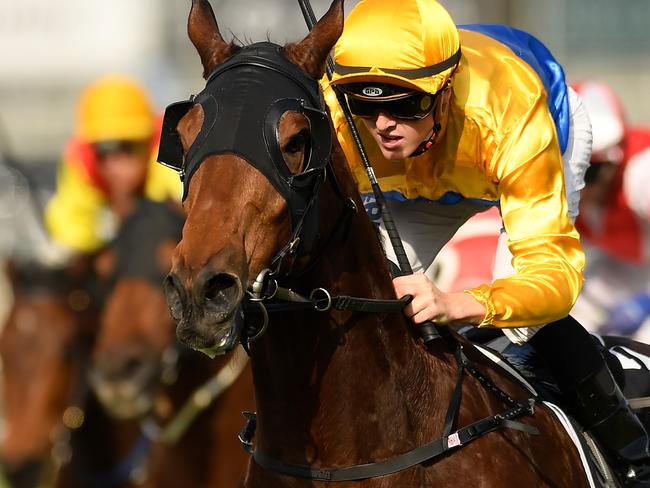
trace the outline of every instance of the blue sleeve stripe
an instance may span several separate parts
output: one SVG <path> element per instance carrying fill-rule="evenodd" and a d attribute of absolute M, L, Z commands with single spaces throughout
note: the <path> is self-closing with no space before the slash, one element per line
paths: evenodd
<path fill-rule="evenodd" d="M 531 66 L 540 78 L 547 92 L 549 110 L 554 120 L 562 154 L 567 148 L 570 122 L 566 82 L 564 72 L 561 66 L 555 59 L 547 48 L 538 39 L 523 31 L 509 26 L 497 24 L 472 24 L 470 25 L 458 25 L 459 29 L 474 31 L 490 37 L 507 46 L 518 56 Z"/>
<path fill-rule="evenodd" d="M 457 192 L 447 192 L 435 201 L 424 197 L 418 197 L 411 200 L 398 191 L 386 191 L 388 192 L 383 192 L 386 199 L 402 202 L 408 201 L 415 202 L 432 202 L 444 205 L 454 205 L 459 203 L 462 201 L 468 201 L 481 204 L 488 206 L 499 206 L 499 201 L 495 201 L 491 200 L 474 198 L 467 198 Z"/>

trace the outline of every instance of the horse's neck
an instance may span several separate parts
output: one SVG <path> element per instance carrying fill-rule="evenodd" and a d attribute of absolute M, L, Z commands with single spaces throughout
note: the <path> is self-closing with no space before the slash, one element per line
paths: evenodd
<path fill-rule="evenodd" d="M 253 366 L 259 419 L 258 446 L 269 454 L 296 462 L 320 463 L 364 461 L 380 452 L 373 449 L 390 446 L 397 450 L 417 443 L 421 435 L 430 436 L 424 424 L 430 425 L 431 416 L 443 416 L 446 405 L 438 407 L 433 400 L 439 391 L 446 392 L 451 388 L 447 381 L 434 382 L 434 376 L 442 375 L 451 378 L 453 374 L 444 374 L 449 367 L 449 355 L 443 346 L 436 356 L 426 352 L 409 331 L 410 326 L 400 314 L 367 314 L 333 311 L 323 314 L 313 312 L 272 317 L 266 336 L 253 346 Z M 302 283 L 303 293 L 317 287 L 327 288 L 333 295 L 342 294 L 371 298 L 394 298 L 391 282 L 382 252 L 370 223 L 361 215 L 352 222 L 350 234 L 345 243 L 336 242 L 325 252 L 313 274 L 313 283 Z M 360 441 L 369 436 L 377 441 L 368 443 Z M 340 461 L 338 455 L 349 456 Z"/>

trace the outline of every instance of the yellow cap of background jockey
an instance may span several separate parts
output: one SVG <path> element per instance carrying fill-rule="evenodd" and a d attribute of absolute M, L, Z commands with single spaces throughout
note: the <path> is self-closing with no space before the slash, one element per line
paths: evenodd
<path fill-rule="evenodd" d="M 145 90 L 133 80 L 122 76 L 112 75 L 101 78 L 90 85 L 82 94 L 78 108 L 77 121 L 77 135 L 87 142 L 95 142 L 113 140 L 142 140 L 152 136 L 155 126 L 153 110 Z"/>
<path fill-rule="evenodd" d="M 335 71 L 331 82 L 335 84 L 370 81 L 394 84 L 431 93 L 435 93 L 444 87 L 460 59 L 460 43 L 457 27 L 446 10 L 434 0 L 362 0 L 351 11 L 345 21 L 343 33 L 335 47 Z"/>

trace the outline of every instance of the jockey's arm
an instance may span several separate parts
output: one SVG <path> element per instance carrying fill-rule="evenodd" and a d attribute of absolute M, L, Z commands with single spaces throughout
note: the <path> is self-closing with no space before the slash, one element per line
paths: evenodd
<path fill-rule="evenodd" d="M 459 293 L 442 293 L 423 275 L 399 278 L 394 281 L 398 296 L 409 294 L 415 296 L 411 305 L 406 311 L 417 323 L 430 319 L 440 323 L 466 322 L 481 326 L 504 327 L 522 327 L 542 325 L 567 316 L 581 289 L 583 278 L 584 256 L 577 233 L 568 215 L 561 156 L 553 125 L 542 98 L 510 130 L 504 140 L 499 142 L 487 170 L 499 183 L 501 213 L 508 236 L 508 246 L 513 256 L 514 275 Z"/>
<path fill-rule="evenodd" d="M 508 247 L 513 256 L 512 264 L 516 274 L 466 291 L 486 306 L 487 312 L 479 326 L 518 327 L 542 325 L 566 316 L 572 307 L 581 289 L 583 280 L 584 256 L 577 232 L 569 216 L 564 183 L 563 164 L 555 129 L 544 99 L 540 97 L 517 122 L 498 145 L 488 169 L 498 182 L 501 212 L 505 229 L 508 235 Z"/>
<path fill-rule="evenodd" d="M 64 159 L 59 168 L 55 193 L 48 203 L 45 212 L 45 224 L 53 240 L 73 253 L 91 253 L 99 249 L 103 243 L 98 227 L 102 208 L 105 204 L 105 198 L 101 191 L 88 182 L 79 169 Z"/>
<path fill-rule="evenodd" d="M 162 201 L 171 200 L 180 203 L 182 195 L 182 184 L 177 172 L 156 162 L 158 150 L 156 148 L 153 152 L 149 165 L 147 177 L 144 190 L 144 195 L 148 198 L 155 201 Z"/>

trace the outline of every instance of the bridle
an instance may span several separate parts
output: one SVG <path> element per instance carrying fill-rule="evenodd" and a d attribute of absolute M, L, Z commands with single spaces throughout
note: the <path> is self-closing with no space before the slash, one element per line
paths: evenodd
<path fill-rule="evenodd" d="M 242 342 L 246 348 L 251 340 L 258 339 L 267 327 L 269 311 L 303 309 L 308 306 L 323 312 L 333 308 L 381 313 L 400 312 L 409 300 L 379 300 L 350 297 L 333 297 L 324 289 L 313 290 L 308 299 L 278 284 L 279 280 L 289 281 L 313 268 L 325 248 L 339 236 L 346 237 L 357 207 L 353 200 L 344 195 L 331 164 L 332 130 L 318 83 L 285 57 L 280 46 L 265 42 L 243 47 L 227 61 L 216 68 L 208 78 L 204 90 L 188 100 L 170 105 L 165 113 L 158 161 L 180 172 L 186 198 L 192 176 L 208 157 L 221 154 L 234 154 L 241 157 L 265 176 L 287 203 L 291 220 L 291 236 L 257 278 L 247 293 L 244 308 L 249 314 L 262 313 L 262 325 L 245 327 Z M 310 151 L 305 157 L 304 169 L 298 174 L 291 173 L 285 162 L 279 144 L 278 124 L 281 116 L 289 111 L 304 114 L 310 125 L 309 141 Z M 336 195 L 344 202 L 342 211 L 329 237 L 324 240 L 318 238 L 320 190 L 326 180 L 330 182 Z M 202 105 L 204 113 L 203 125 L 185 156 L 177 128 L 181 119 L 196 104 Z M 309 256 L 311 262 L 296 273 L 294 266 L 297 258 Z M 266 305 L 272 299 L 286 302 L 282 304 Z M 321 242 L 319 254 L 314 255 L 317 241 Z M 228 117 L 218 117 L 218 113 L 228 113 Z"/>
<path fill-rule="evenodd" d="M 343 203 L 342 209 L 333 227 L 315 255 L 310 256 L 309 263 L 296 272 L 293 267 L 294 260 L 285 272 L 278 267 L 273 267 L 274 263 L 282 263 L 286 257 L 293 255 L 290 245 L 283 247 L 271 262 L 271 266 L 262 270 L 248 289 L 244 304 L 244 314 L 260 314 L 261 323 L 248 323 L 243 331 L 241 341 L 247 352 L 250 344 L 260 338 L 266 330 L 269 323 L 269 314 L 277 312 L 308 310 L 324 313 L 334 309 L 370 313 L 398 313 L 410 302 L 410 297 L 399 299 L 377 299 L 342 295 L 334 296 L 324 287 L 313 288 L 307 297 L 279 283 L 293 281 L 312 270 L 329 247 L 335 242 L 345 245 L 352 219 L 357 214 L 357 206 L 353 199 L 344 196 L 330 162 L 328 162 L 329 173 L 334 191 Z"/>

